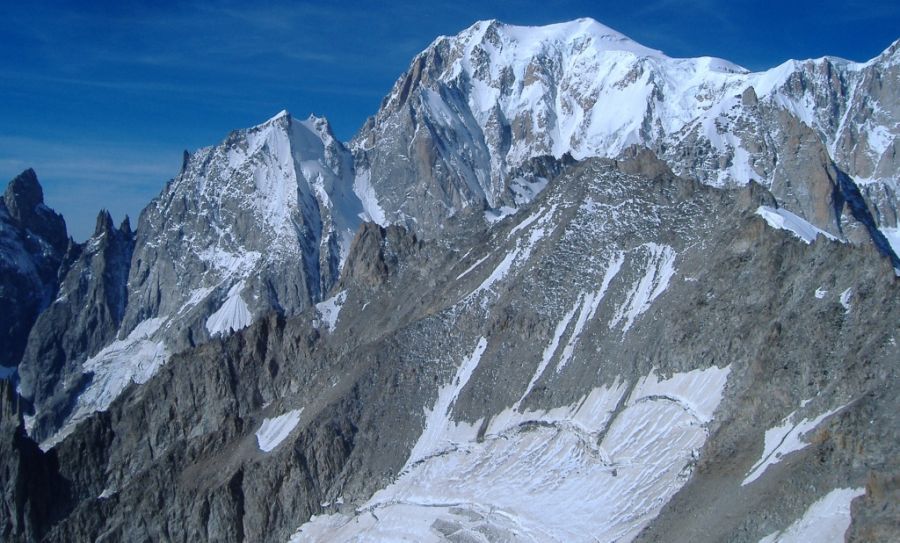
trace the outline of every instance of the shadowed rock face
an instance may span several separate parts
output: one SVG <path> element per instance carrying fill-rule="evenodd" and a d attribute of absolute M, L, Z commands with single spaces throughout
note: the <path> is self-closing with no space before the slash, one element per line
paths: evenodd
<path fill-rule="evenodd" d="M 62 422 L 69 413 L 76 397 L 90 377 L 84 375 L 82 364 L 86 358 L 94 355 L 115 338 L 127 306 L 127 282 L 134 246 L 134 236 L 127 216 L 119 228 L 115 228 L 108 212 L 102 211 L 98 216 L 94 234 L 80 249 L 80 253 L 64 276 L 56 299 L 38 318 L 32 330 L 19 368 L 20 392 L 26 397 L 37 414 L 29 429 L 31 436 L 38 439 L 46 434 L 47 428 L 54 428 Z"/>
<path fill-rule="evenodd" d="M 60 476 L 55 452 L 45 453 L 26 434 L 18 397 L 11 382 L 0 382 L 0 430 L 3 436 L 0 442 L 0 452 L 4 460 L 4 474 L 0 507 L 4 521 L 0 533 L 4 541 L 40 541 L 53 524 L 64 518 L 71 511 L 69 491 L 71 483 Z"/>
<path fill-rule="evenodd" d="M 65 222 L 62 217 L 44 205 L 42 189 L 33 170 L 29 169 L 12 180 L 0 200 L 0 303 L 4 308 L 0 318 L 0 366 L 10 367 L 18 364 L 23 352 L 29 332 L 39 313 L 50 304 L 58 287 L 58 272 L 68 245 Z"/>
<path fill-rule="evenodd" d="M 62 216 L 52 211 L 44 205 L 43 191 L 35 173 L 32 169 L 27 169 L 9 183 L 3 196 L 3 200 L 12 221 L 47 241 L 53 249 L 60 253 L 66 250 L 67 243 L 66 228 Z"/>

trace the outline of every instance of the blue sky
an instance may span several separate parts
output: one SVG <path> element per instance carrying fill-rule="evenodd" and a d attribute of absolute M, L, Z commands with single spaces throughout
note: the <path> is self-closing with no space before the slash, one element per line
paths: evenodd
<path fill-rule="evenodd" d="M 895 1 L 735 1 L 688 0 L 622 1 L 482 0 L 371 2 L 134 2 L 122 0 L 114 2 L 6 2 L 0 14 L 0 179 L 8 180 L 27 167 L 34 167 L 45 188 L 47 203 L 65 215 L 71 234 L 81 241 L 91 232 L 98 209 L 108 207 L 117 221 L 129 212 L 135 225 L 138 212 L 177 172 L 183 151 L 220 142 L 232 129 L 256 125 L 284 108 L 304 118 L 310 112 L 328 117 L 340 138 L 348 140 L 371 114 L 414 55 L 440 34 L 454 34 L 478 20 L 494 18 L 510 23 L 536 25 L 589 16 L 671 56 L 719 55 L 753 70 L 768 68 L 790 58 L 811 58 L 827 54 L 864 61 L 883 51 L 900 33 L 900 3 Z"/>

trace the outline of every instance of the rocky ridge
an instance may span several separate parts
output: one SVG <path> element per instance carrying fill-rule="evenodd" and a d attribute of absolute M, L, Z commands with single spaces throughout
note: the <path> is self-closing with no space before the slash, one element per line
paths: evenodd
<path fill-rule="evenodd" d="M 38 318 L 33 327 L 19 369 L 19 392 L 30 401 L 30 410 L 37 415 L 29 419 L 29 431 L 32 436 L 40 436 L 45 427 L 57 427 L 69 416 L 79 397 L 91 384 L 94 376 L 82 368 L 84 356 L 92 357 L 116 339 L 116 335 L 124 317 L 128 301 L 127 282 L 134 249 L 134 236 L 127 216 L 118 229 L 114 227 L 110 214 L 103 210 L 98 216 L 94 234 L 78 251 L 63 278 L 57 297 Z"/>
<path fill-rule="evenodd" d="M 43 191 L 33 170 L 29 169 L 10 181 L 5 192 L 0 199 L 0 285 L 0 298 L 5 309 L 0 316 L 0 375 L 4 376 L 19 363 L 24 350 L 28 332 L 41 311 L 49 305 L 58 287 L 58 274 L 65 257 L 68 245 L 65 222 L 62 217 L 44 204 Z"/>

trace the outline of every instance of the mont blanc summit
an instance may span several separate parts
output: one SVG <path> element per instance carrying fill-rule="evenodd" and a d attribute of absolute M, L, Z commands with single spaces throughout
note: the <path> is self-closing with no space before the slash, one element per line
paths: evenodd
<path fill-rule="evenodd" d="M 132 225 L 100 212 L 94 234 L 83 243 L 67 240 L 63 219 L 45 204 L 37 175 L 30 169 L 12 181 L 0 202 L 0 293 L 11 312 L 0 334 L 4 352 L 0 393 L 0 462 L 4 467 L 0 535 L 11 541 L 870 541 L 897 539 L 900 280 L 898 205 L 900 113 L 898 41 L 866 63 L 823 56 L 754 73 L 722 58 L 673 58 L 589 18 L 537 28 L 482 20 L 454 36 L 440 36 L 417 55 L 350 142 L 340 142 L 326 118 L 281 112 L 259 125 L 231 132 L 217 145 L 194 150 Z"/>

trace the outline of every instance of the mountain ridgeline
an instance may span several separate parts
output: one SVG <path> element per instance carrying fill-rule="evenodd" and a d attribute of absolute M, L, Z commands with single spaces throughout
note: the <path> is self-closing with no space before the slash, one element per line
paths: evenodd
<path fill-rule="evenodd" d="M 339 142 L 324 118 L 297 119 L 284 111 L 256 127 L 231 132 L 220 144 L 186 154 L 182 169 L 143 210 L 135 230 L 101 211 L 94 234 L 83 245 L 68 239 L 63 218 L 48 208 L 33 170 L 14 178 L 0 202 L 0 294 L 7 311 L 0 330 L 0 446 L 4 471 L 0 538 L 10 541 L 808 541 L 882 541 L 900 537 L 900 397 L 896 373 L 900 338 L 900 40 L 865 64 L 832 58 L 790 62 L 757 74 L 717 58 L 672 59 L 590 19 L 524 28 L 483 20 L 453 37 L 440 37 L 419 54 L 350 143 Z"/>

